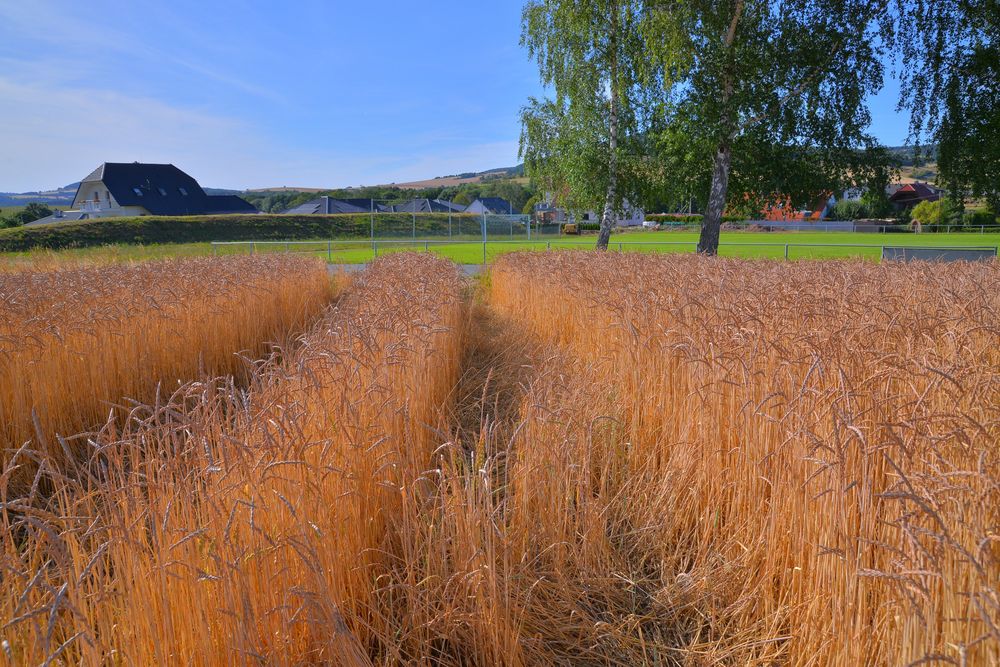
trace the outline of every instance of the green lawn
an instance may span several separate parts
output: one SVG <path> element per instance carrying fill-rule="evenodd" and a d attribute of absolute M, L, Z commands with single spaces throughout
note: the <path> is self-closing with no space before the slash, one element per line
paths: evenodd
<path fill-rule="evenodd" d="M 878 260 L 883 245 L 896 246 L 1000 247 L 1000 233 L 906 234 L 879 234 L 824 232 L 763 233 L 759 232 L 722 232 L 720 255 L 751 258 L 784 258 L 787 243 L 789 259 L 861 257 Z M 0 254 L 0 260 L 51 257 L 113 261 L 138 261 L 157 258 L 210 255 L 213 250 L 208 242 L 187 244 L 123 245 L 79 249 Z M 294 252 L 312 254 L 335 263 L 358 264 L 371 261 L 375 255 L 370 242 L 323 241 L 289 244 L 277 243 L 257 244 L 255 252 Z M 625 252 L 693 252 L 698 236 L 697 232 L 634 232 L 613 236 L 611 250 Z M 377 255 L 401 251 L 431 251 L 463 264 L 483 263 L 483 245 L 479 243 L 450 243 L 446 240 L 413 242 L 384 240 L 376 243 Z M 554 237 L 539 242 L 490 240 L 486 248 L 487 262 L 504 253 L 519 250 L 592 249 L 595 242 L 595 236 L 580 237 Z M 220 246 L 218 254 L 246 253 L 250 251 L 249 244 Z M 867 248 L 837 247 L 837 244 L 871 246 Z"/>
<path fill-rule="evenodd" d="M 724 232 L 722 237 L 719 255 L 750 258 L 784 258 L 785 244 L 789 244 L 788 255 L 790 259 L 836 258 L 853 257 L 880 259 L 882 246 L 917 246 L 1000 247 L 1000 233 L 986 234 L 923 234 L 797 233 Z M 625 252 L 694 252 L 698 236 L 696 232 L 625 233 L 612 238 L 611 250 Z M 431 251 L 463 264 L 476 264 L 485 261 L 482 243 L 457 244 L 444 241 L 380 241 L 375 244 L 379 255 L 401 251 Z M 322 242 L 290 245 L 287 249 L 298 252 L 312 252 L 335 263 L 356 264 L 371 261 L 375 254 L 371 245 Z M 520 250 L 593 249 L 595 237 L 570 238 L 556 237 L 546 241 L 490 241 L 486 247 L 486 260 L 491 261 L 500 254 Z M 258 245 L 256 251 L 287 251 L 283 244 Z M 221 252 L 247 252 L 248 245 L 225 246 Z M 838 247 L 838 245 L 874 246 L 865 248 Z M 824 244 L 831 247 L 816 247 L 807 244 Z"/>

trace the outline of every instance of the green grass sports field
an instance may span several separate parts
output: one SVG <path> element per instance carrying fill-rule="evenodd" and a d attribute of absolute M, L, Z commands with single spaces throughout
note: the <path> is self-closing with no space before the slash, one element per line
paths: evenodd
<path fill-rule="evenodd" d="M 788 259 L 881 258 L 881 246 L 938 247 L 1000 247 L 1000 233 L 904 234 L 881 234 L 825 232 L 722 232 L 720 256 L 784 259 L 788 244 Z M 334 263 L 357 264 L 370 262 L 376 254 L 404 251 L 430 251 L 462 264 L 477 264 L 485 261 L 482 242 L 459 243 L 442 240 L 400 240 L 377 240 L 374 250 L 370 241 L 364 240 L 353 242 L 321 240 L 288 244 L 277 242 L 255 244 L 254 252 L 292 252 L 313 254 Z M 128 261 L 213 254 L 209 243 L 137 245 L 119 245 L 71 250 L 0 254 L 0 261 L 49 255 L 56 257 Z M 693 252 L 698 238 L 697 232 L 634 232 L 612 236 L 611 250 L 625 252 Z M 594 236 L 571 237 L 554 236 L 532 241 L 490 240 L 486 246 L 486 262 L 506 252 L 525 250 L 593 249 L 596 240 Z M 250 243 L 218 246 L 217 254 L 250 253 Z"/>

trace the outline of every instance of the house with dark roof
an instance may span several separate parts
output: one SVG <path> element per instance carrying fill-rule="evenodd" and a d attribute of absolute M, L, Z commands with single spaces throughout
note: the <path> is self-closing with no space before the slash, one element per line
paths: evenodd
<path fill-rule="evenodd" d="M 457 204 L 441 200 L 433 199 L 414 199 L 402 204 L 393 206 L 393 212 L 400 213 L 458 213 L 465 212 L 465 208 Z"/>
<path fill-rule="evenodd" d="M 511 204 L 502 198 L 496 197 L 483 197 L 476 200 L 465 209 L 465 212 L 474 214 L 503 215 L 511 215 L 515 213 Z"/>
<path fill-rule="evenodd" d="M 219 214 L 258 214 L 254 206 L 235 195 L 208 195 L 195 179 L 171 164 L 147 164 L 135 162 L 131 163 L 104 163 L 81 181 L 73 201 L 72 210 L 36 222 L 42 224 L 67 220 L 80 220 L 106 217 L 141 216 L 185 216 Z"/>
<path fill-rule="evenodd" d="M 371 213 L 392 212 L 392 207 L 381 204 L 372 199 L 356 198 L 341 199 L 324 196 L 305 203 L 283 212 L 287 215 L 325 215 Z"/>
<path fill-rule="evenodd" d="M 893 206 L 900 210 L 904 210 L 912 208 L 923 201 L 933 202 L 941 200 L 941 190 L 926 183 L 920 182 L 904 184 L 896 186 L 890 186 L 889 200 Z"/>
<path fill-rule="evenodd" d="M 389 211 L 389 207 L 379 203 L 375 200 L 366 198 L 346 198 L 340 200 L 354 206 L 361 208 L 364 212 L 375 213 Z"/>
<path fill-rule="evenodd" d="M 352 214 L 368 213 L 371 211 L 370 207 L 362 207 L 348 201 L 332 198 L 327 196 L 323 196 L 288 210 L 283 213 L 287 215 L 319 215 Z"/>

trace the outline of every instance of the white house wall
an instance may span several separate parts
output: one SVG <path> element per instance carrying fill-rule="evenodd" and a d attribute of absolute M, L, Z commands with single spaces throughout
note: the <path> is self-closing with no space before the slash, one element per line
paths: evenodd
<path fill-rule="evenodd" d="M 121 207 L 102 181 L 82 183 L 74 200 L 72 210 L 82 210 L 84 204 L 95 201 L 95 197 L 99 197 L 100 209 L 95 211 L 87 210 L 91 218 L 106 217 L 135 217 L 149 215 L 148 211 L 144 207 L 136 206 Z"/>
<path fill-rule="evenodd" d="M 86 202 L 93 202 L 98 196 L 100 201 L 105 204 L 110 198 L 112 207 L 117 207 L 117 204 L 111 196 L 109 190 L 103 182 L 85 182 L 80 185 L 72 206 L 73 209 L 79 209 Z"/>

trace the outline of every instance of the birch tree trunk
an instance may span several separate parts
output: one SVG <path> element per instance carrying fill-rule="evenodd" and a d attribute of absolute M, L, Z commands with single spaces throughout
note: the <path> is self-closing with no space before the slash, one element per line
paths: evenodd
<path fill-rule="evenodd" d="M 717 255 L 720 239 L 721 223 L 726 203 L 731 163 L 731 148 L 726 142 L 717 151 L 714 160 L 714 165 L 710 193 L 706 210 L 702 223 L 701 233 L 697 249 L 698 253 L 713 256 Z"/>
<path fill-rule="evenodd" d="M 597 249 L 603 251 L 608 249 L 611 234 L 614 224 L 618 174 L 617 169 L 618 164 L 617 157 L 619 124 L 618 109 L 619 100 L 618 81 L 618 32 L 619 28 L 618 3 L 614 1 L 611 13 L 611 30 L 610 47 L 611 51 L 610 66 L 610 77 L 609 158 L 609 175 L 608 186 L 597 244 Z"/>
<path fill-rule="evenodd" d="M 729 180 L 732 161 L 733 113 L 729 107 L 733 93 L 733 80 L 735 64 L 732 60 L 732 52 L 738 26 L 744 6 L 744 0 L 737 0 L 729 27 L 724 39 L 724 44 L 729 53 L 729 59 L 725 76 L 722 97 L 723 112 L 722 117 L 722 138 L 716 151 L 709 197 L 697 249 L 698 253 L 711 256 L 718 255 L 722 219 L 728 195 Z"/>

